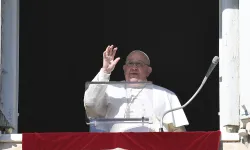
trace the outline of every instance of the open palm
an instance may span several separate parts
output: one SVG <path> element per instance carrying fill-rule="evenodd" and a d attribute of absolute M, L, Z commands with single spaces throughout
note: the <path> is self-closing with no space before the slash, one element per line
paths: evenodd
<path fill-rule="evenodd" d="M 114 69 L 116 65 L 120 59 L 120 57 L 118 57 L 115 59 L 114 59 L 117 49 L 117 47 L 112 46 L 114 45 L 109 45 L 103 53 L 103 68 L 105 72 L 110 74 Z"/>

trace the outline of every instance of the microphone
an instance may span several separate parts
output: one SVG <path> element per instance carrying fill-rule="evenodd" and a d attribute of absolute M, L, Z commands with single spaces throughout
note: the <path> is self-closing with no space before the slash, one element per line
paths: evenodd
<path fill-rule="evenodd" d="M 199 92 L 204 85 L 211 73 L 218 63 L 219 61 L 219 57 L 217 56 L 216 55 L 213 59 L 211 64 L 201 84 L 197 91 L 195 93 L 183 106 L 168 110 L 169 111 L 164 112 L 164 113 L 160 119 L 160 125 L 159 132 L 164 132 L 163 129 L 163 119 L 167 113 L 173 112 L 173 111 L 177 110 L 182 109 L 188 105 L 195 97 Z"/>
<path fill-rule="evenodd" d="M 213 59 L 211 64 L 206 74 L 207 79 L 208 78 L 215 67 L 217 65 L 219 61 L 219 57 L 217 56 L 216 55 Z"/>

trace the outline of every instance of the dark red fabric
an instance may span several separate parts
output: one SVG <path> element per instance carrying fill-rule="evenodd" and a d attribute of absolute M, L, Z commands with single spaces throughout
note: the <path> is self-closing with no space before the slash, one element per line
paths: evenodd
<path fill-rule="evenodd" d="M 121 148 L 131 150 L 218 150 L 220 141 L 220 131 L 214 131 L 210 132 L 166 132 L 158 133 L 160 132 L 140 133 L 67 133 L 23 133 L 23 138 L 22 142 L 23 150 L 95 150 Z"/>

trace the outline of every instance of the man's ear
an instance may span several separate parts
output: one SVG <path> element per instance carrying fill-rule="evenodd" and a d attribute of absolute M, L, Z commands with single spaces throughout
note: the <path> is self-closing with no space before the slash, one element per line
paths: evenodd
<path fill-rule="evenodd" d="M 152 67 L 148 67 L 147 72 L 147 74 L 148 72 L 147 77 L 151 74 L 152 70 Z"/>
<path fill-rule="evenodd" d="M 127 66 L 123 65 L 123 70 L 125 73 L 125 67 Z"/>

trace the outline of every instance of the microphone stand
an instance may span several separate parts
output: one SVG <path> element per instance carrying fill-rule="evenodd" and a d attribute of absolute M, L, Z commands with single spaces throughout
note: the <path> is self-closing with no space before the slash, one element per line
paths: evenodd
<path fill-rule="evenodd" d="M 163 129 L 163 119 L 165 116 L 167 114 L 176 110 L 183 109 L 185 107 L 192 101 L 202 88 L 206 82 L 210 74 L 214 68 L 217 64 L 219 60 L 219 57 L 217 56 L 215 56 L 212 62 L 212 64 L 209 69 L 206 75 L 197 91 L 195 93 L 183 106 L 172 109 L 165 112 L 160 119 L 160 125 L 159 132 L 164 132 Z"/>

